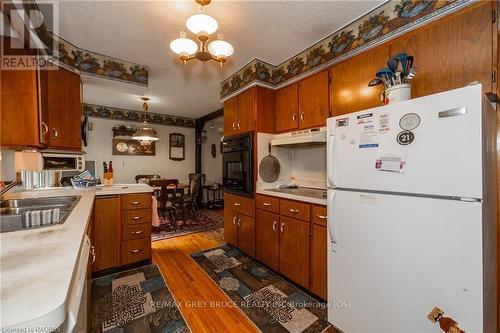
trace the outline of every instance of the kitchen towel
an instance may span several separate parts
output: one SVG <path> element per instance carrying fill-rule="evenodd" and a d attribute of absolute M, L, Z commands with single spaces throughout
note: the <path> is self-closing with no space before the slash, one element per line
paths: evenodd
<path fill-rule="evenodd" d="M 157 207 L 157 198 L 154 196 L 152 196 L 152 225 L 156 227 L 158 227 L 160 226 L 160 222 Z"/>

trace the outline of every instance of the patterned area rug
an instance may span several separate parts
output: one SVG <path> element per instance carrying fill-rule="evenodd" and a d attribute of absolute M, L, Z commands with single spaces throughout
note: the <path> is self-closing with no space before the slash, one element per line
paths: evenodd
<path fill-rule="evenodd" d="M 171 222 L 168 218 L 160 218 L 160 227 L 152 227 L 152 241 L 156 241 L 198 232 L 206 231 L 223 227 L 224 223 L 223 216 L 209 210 L 201 210 L 196 213 L 195 218 L 189 217 L 184 221 L 181 216 L 176 222 L 176 228 L 175 232 Z"/>
<path fill-rule="evenodd" d="M 217 248 L 192 254 L 190 255 L 212 279 L 262 332 L 284 333 L 288 332 L 295 333 L 303 332 L 312 333 L 322 332 L 331 325 L 327 321 L 327 311 L 326 304 L 318 301 L 246 255 L 229 245 L 225 244 Z"/>
<path fill-rule="evenodd" d="M 92 302 L 91 325 L 88 332 L 97 333 L 105 332 L 114 333 L 120 332 L 139 333 L 186 333 L 191 332 L 178 308 L 176 303 L 156 265 L 148 265 L 139 268 L 102 277 L 92 280 Z"/>

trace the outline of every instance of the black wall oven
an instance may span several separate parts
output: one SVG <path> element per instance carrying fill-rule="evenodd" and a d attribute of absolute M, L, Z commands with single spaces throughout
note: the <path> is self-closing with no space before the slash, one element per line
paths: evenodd
<path fill-rule="evenodd" d="M 223 144 L 223 184 L 225 192 L 249 197 L 253 197 L 254 184 L 253 177 L 253 137 L 251 133 L 250 134 L 240 135 L 240 136 L 224 139 Z"/>

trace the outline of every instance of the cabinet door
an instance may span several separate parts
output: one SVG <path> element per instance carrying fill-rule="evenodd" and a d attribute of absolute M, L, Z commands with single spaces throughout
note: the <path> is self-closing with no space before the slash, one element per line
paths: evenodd
<path fill-rule="evenodd" d="M 241 250 L 252 257 L 255 257 L 255 219 L 244 215 L 238 214 L 238 245 Z"/>
<path fill-rule="evenodd" d="M 386 67 L 386 63 L 389 57 L 389 47 L 382 45 L 352 58 L 335 65 L 331 69 L 331 94 L 332 116 L 336 116 L 379 106 L 381 105 L 380 95 L 383 89 L 381 86 L 368 87 L 368 83 L 374 78 L 377 71 L 382 67 Z"/>
<path fill-rule="evenodd" d="M 81 119 L 82 117 L 80 76 L 62 68 L 56 70 L 47 71 L 48 102 L 49 140 L 49 146 L 78 150 L 81 150 Z"/>
<path fill-rule="evenodd" d="M 100 271 L 106 269 L 115 267 L 119 265 L 120 237 L 119 238 L 120 228 L 120 201 L 118 196 L 103 196 L 101 197 L 96 197 L 94 205 L 94 217 L 93 236 L 96 258 L 93 267 L 93 271 Z"/>
<path fill-rule="evenodd" d="M 282 132 L 297 129 L 298 127 L 299 110 L 298 105 L 298 83 L 295 83 L 281 89 L 276 92 L 276 132 Z"/>
<path fill-rule="evenodd" d="M 228 243 L 232 245 L 237 247 L 238 245 L 238 240 L 237 213 L 228 209 L 225 209 L 224 214 L 224 240 Z"/>
<path fill-rule="evenodd" d="M 279 215 L 264 211 L 257 210 L 256 217 L 256 256 L 258 260 L 275 270 L 279 270 Z"/>
<path fill-rule="evenodd" d="M 309 231 L 310 225 L 309 223 L 281 216 L 280 219 L 280 243 L 279 250 L 280 256 L 279 262 L 280 272 L 284 275 L 305 288 L 309 288 Z"/>
<path fill-rule="evenodd" d="M 329 100 L 328 96 L 329 88 L 329 75 L 328 71 L 323 71 L 299 81 L 299 118 L 300 128 L 307 128 L 324 125 L 329 115 Z"/>
<path fill-rule="evenodd" d="M 33 70 L 2 70 L 0 76 L 1 80 L 0 84 L 1 88 L 0 127 L 0 141 L 3 146 L 22 146 L 26 145 L 35 146 L 39 144 L 38 117 L 37 71 Z"/>
<path fill-rule="evenodd" d="M 256 88 L 252 88 L 238 95 L 238 102 L 237 123 L 238 133 L 248 132 L 254 130 L 255 108 L 255 98 Z"/>
<path fill-rule="evenodd" d="M 224 102 L 224 116 L 223 114 L 224 122 L 224 135 L 229 136 L 237 133 L 237 129 L 236 125 L 237 119 L 237 110 L 238 104 L 237 97 L 232 97 L 234 98 L 229 99 Z"/>
<path fill-rule="evenodd" d="M 327 299 L 327 231 L 326 227 L 313 224 L 311 227 L 312 228 L 311 245 L 310 268 L 310 290 L 317 295 L 324 299 Z"/>

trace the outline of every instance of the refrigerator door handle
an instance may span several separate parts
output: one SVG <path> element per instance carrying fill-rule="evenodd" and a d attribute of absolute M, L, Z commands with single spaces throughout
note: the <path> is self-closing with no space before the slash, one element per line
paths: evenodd
<path fill-rule="evenodd" d="M 332 135 L 328 137 L 327 150 L 327 179 L 329 187 L 335 187 L 333 176 L 333 167 L 332 163 L 333 159 L 333 153 L 334 149 L 335 137 L 336 136 Z"/>
<path fill-rule="evenodd" d="M 336 192 L 337 191 L 331 190 L 328 191 L 327 206 L 327 213 L 328 231 L 331 244 L 331 249 L 333 252 L 337 252 L 337 236 L 335 228 L 334 213 L 334 200 Z"/>

